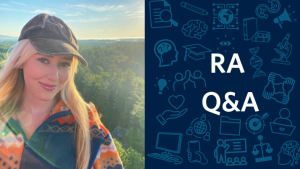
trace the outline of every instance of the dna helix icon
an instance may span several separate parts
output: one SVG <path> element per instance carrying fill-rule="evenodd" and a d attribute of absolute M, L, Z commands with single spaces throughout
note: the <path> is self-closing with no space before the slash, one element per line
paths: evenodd
<path fill-rule="evenodd" d="M 262 65 L 263 62 L 261 58 L 260 57 L 256 55 L 258 53 L 259 49 L 259 47 L 255 47 L 253 48 L 249 48 L 250 53 L 253 54 L 251 58 L 250 59 L 250 64 L 254 69 L 255 67 L 256 71 L 253 76 L 253 79 L 257 77 L 258 77 L 266 76 L 266 74 L 261 70 L 260 69 Z"/>

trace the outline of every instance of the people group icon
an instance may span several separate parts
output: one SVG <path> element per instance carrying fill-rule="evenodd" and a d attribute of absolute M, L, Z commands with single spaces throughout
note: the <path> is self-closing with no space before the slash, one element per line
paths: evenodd
<path fill-rule="evenodd" d="M 234 160 L 233 162 L 231 157 L 228 157 L 227 159 L 226 166 L 232 166 L 243 165 L 247 165 L 247 162 L 245 157 L 241 157 L 241 161 L 240 162 L 238 157 L 233 158 L 235 159 Z"/>
<path fill-rule="evenodd" d="M 178 52 L 174 43 L 170 40 L 166 39 L 162 39 L 155 44 L 154 48 L 154 52 L 156 56 L 159 60 L 159 67 L 161 67 L 172 66 L 175 61 L 176 63 L 178 59 Z"/>
<path fill-rule="evenodd" d="M 198 70 L 194 71 L 193 76 L 190 70 L 187 70 L 186 69 L 184 77 L 182 73 L 177 73 L 175 76 L 175 80 L 173 84 L 173 90 L 175 91 L 177 89 L 182 89 L 186 90 L 187 86 L 191 83 L 194 89 L 201 87 L 206 87 L 206 82 L 202 75 L 201 71 Z"/>

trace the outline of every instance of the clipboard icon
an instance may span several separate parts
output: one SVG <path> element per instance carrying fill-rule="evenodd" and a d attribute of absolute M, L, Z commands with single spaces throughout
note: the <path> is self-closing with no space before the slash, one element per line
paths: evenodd
<path fill-rule="evenodd" d="M 239 119 L 234 119 L 230 118 L 227 116 L 221 116 L 220 121 L 220 127 L 219 134 L 222 135 L 227 135 L 240 136 L 241 124 L 241 120 Z"/>

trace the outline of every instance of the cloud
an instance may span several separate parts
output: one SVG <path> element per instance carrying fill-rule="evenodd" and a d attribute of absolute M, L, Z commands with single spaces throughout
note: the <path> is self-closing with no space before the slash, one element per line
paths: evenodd
<path fill-rule="evenodd" d="M 144 18 L 146 16 L 143 15 L 141 16 L 128 16 L 128 18 Z"/>
<path fill-rule="evenodd" d="M 132 4 L 134 5 L 138 5 L 141 1 L 136 2 L 138 3 Z"/>
<path fill-rule="evenodd" d="M 127 8 L 131 8 L 141 3 L 141 1 L 136 2 L 138 3 L 132 4 L 127 6 Z"/>
<path fill-rule="evenodd" d="M 123 14 L 132 15 L 144 15 L 144 12 L 146 11 L 135 11 L 130 13 L 126 12 Z"/>
<path fill-rule="evenodd" d="M 82 5 L 69 5 L 72 7 L 82 8 L 87 9 L 98 12 L 111 11 L 113 11 L 124 8 L 126 6 L 122 5 L 114 6 L 113 5 L 97 6 L 89 4 L 84 4 Z"/>
<path fill-rule="evenodd" d="M 79 12 L 75 13 L 69 14 L 63 14 L 66 16 L 79 16 L 83 14 Z"/>
<path fill-rule="evenodd" d="M 17 5 L 21 5 L 25 6 L 25 4 L 17 2 L 11 1 L 10 2 Z"/>
<path fill-rule="evenodd" d="M 81 19 L 73 20 L 65 20 L 65 22 L 84 22 L 99 21 L 104 21 L 109 19 L 107 18 L 99 18 L 85 19 L 79 18 Z"/>
<path fill-rule="evenodd" d="M 10 5 L 4 4 L 0 4 L 0 6 L 8 6 Z"/>
<path fill-rule="evenodd" d="M 128 11 L 124 13 L 123 16 L 125 16 L 129 18 L 137 18 L 144 17 L 144 11 L 137 11 L 129 13 L 128 12 Z"/>
<path fill-rule="evenodd" d="M 0 11 L 3 10 L 12 11 L 12 9 L 8 8 L 6 8 L 0 7 Z"/>
<path fill-rule="evenodd" d="M 130 11 L 137 9 L 137 7 L 141 6 L 139 4 L 143 5 L 140 3 L 144 1 L 138 1 L 137 3 L 125 6 L 126 7 L 122 8 L 128 10 L 124 13 L 132 12 Z"/>
<path fill-rule="evenodd" d="M 28 11 L 24 10 L 24 12 L 33 13 L 46 13 L 52 15 L 56 13 L 54 11 L 46 10 L 42 10 L 38 9 L 33 11 Z"/>

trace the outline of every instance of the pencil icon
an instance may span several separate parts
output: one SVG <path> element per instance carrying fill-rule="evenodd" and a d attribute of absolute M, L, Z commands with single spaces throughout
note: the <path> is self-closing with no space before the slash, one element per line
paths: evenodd
<path fill-rule="evenodd" d="M 208 13 L 208 12 L 198 7 L 192 5 L 185 2 L 181 2 L 181 6 L 187 9 L 197 13 L 201 15 L 207 15 Z"/>

